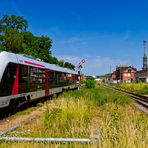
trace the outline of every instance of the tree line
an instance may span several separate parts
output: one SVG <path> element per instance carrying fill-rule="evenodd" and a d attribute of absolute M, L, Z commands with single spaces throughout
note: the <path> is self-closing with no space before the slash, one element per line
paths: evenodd
<path fill-rule="evenodd" d="M 21 16 L 11 15 L 3 15 L 0 19 L 0 51 L 6 51 L 16 53 L 26 54 L 40 59 L 45 62 L 50 62 L 48 63 L 54 64 L 71 69 L 75 70 L 75 66 L 72 64 L 68 62 L 64 62 L 64 60 L 58 60 L 56 57 L 52 56 L 51 49 L 52 43 L 52 39 L 51 41 L 50 37 L 42 35 L 43 36 L 35 36 L 32 32 L 28 31 L 28 21 Z"/>

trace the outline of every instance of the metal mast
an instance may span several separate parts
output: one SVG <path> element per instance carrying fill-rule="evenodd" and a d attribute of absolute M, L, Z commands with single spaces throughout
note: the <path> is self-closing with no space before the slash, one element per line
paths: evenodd
<path fill-rule="evenodd" d="M 144 51 L 143 62 L 143 68 L 141 69 L 146 70 L 147 70 L 147 61 L 146 48 L 147 41 L 144 40 L 143 43 L 144 47 Z"/>

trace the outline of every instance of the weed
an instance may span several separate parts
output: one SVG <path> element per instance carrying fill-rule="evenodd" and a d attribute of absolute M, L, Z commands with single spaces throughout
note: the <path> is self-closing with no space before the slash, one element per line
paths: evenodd
<path fill-rule="evenodd" d="M 99 137 L 99 141 L 95 141 L 91 143 L 82 144 L 80 143 L 45 143 L 47 142 L 40 143 L 30 142 L 32 143 L 24 142 L 1 142 L 0 147 L 63 147 L 75 147 L 87 147 L 91 148 L 95 147 L 108 148 L 119 147 L 123 148 L 142 147 L 147 147 L 148 145 L 147 141 L 148 133 L 147 117 L 143 114 L 138 111 L 134 108 L 130 106 L 131 101 L 130 97 L 123 94 L 118 93 L 111 90 L 100 87 L 92 89 L 82 89 L 79 91 L 71 91 L 59 96 L 58 100 L 53 100 L 54 107 L 50 108 L 46 104 L 46 109 L 44 113 L 34 122 L 29 122 L 22 128 L 15 131 L 17 133 L 11 132 L 7 135 L 11 136 L 16 135 L 26 137 L 59 137 L 82 138 L 88 138 L 92 135 L 97 134 Z"/>
<path fill-rule="evenodd" d="M 146 95 L 144 94 L 148 94 L 148 84 L 146 83 L 124 83 L 115 85 L 117 87 L 123 89 L 129 90 L 129 91 L 141 94 Z"/>

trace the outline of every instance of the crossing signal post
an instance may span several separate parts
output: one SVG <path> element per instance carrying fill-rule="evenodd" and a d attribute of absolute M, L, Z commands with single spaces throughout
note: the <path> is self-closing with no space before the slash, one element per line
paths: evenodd
<path fill-rule="evenodd" d="M 81 59 L 81 61 L 77 67 L 79 76 L 79 80 L 81 83 L 81 70 L 83 67 L 82 66 L 85 62 L 84 58 L 82 61 Z"/>

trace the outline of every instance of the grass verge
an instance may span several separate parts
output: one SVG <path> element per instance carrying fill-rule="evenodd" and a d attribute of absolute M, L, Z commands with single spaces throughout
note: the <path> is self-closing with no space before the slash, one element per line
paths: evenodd
<path fill-rule="evenodd" d="M 148 84 L 146 83 L 123 83 L 114 85 L 115 86 L 122 89 L 128 90 L 132 92 L 138 93 L 139 94 L 148 95 Z"/>
<path fill-rule="evenodd" d="M 27 137 L 59 137 L 82 138 L 89 138 L 94 135 L 96 135 L 99 137 L 99 141 L 95 141 L 91 143 L 87 144 L 73 143 L 65 143 L 61 144 L 57 143 L 48 143 L 44 142 L 40 143 L 30 142 L 32 143 L 24 142 L 5 142 L 1 141 L 0 146 L 5 147 L 9 146 L 14 147 L 77 147 L 98 147 L 102 148 L 123 147 L 144 147 L 148 146 L 147 140 L 148 132 L 147 117 L 143 114 L 130 105 L 132 101 L 128 96 L 100 87 L 93 89 L 83 89 L 79 91 L 73 91 L 65 93 L 58 98 L 58 100 L 54 100 L 55 104 L 53 108 L 49 108 L 47 103 L 45 111 L 40 117 L 33 121 L 29 122 L 19 129 L 10 133 L 6 136 Z"/>

